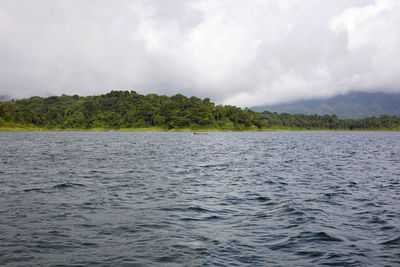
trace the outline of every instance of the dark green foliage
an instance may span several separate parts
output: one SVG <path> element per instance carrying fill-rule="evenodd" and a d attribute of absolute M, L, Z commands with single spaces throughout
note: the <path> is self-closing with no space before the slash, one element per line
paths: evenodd
<path fill-rule="evenodd" d="M 170 97 L 162 95 L 150 94 L 145 96 L 132 91 L 112 91 L 107 94 L 96 96 L 81 97 L 76 95 L 72 96 L 63 95 L 58 97 L 54 96 L 46 98 L 36 97 L 8 102 L 0 102 L 0 127 L 8 123 L 17 123 L 21 125 L 32 125 L 43 128 L 72 128 L 79 129 L 102 128 L 110 129 L 127 128 L 156 127 L 167 129 L 189 128 L 194 129 L 239 130 L 258 130 L 267 128 L 322 129 L 344 129 L 352 130 L 375 129 L 398 129 L 400 125 L 400 118 L 396 117 L 385 116 L 368 118 L 359 120 L 340 120 L 334 115 L 319 116 L 315 115 L 291 115 L 287 113 L 280 114 L 268 112 L 257 113 L 248 109 L 243 109 L 233 106 L 214 105 L 208 98 L 202 99 L 195 97 L 189 97 L 179 94 Z"/>
<path fill-rule="evenodd" d="M 54 96 L 46 98 L 36 97 L 9 102 L 0 102 L 0 117 L 2 121 L 19 123 L 23 125 L 32 124 L 39 127 L 48 128 L 75 128 L 79 129 L 100 128 L 118 128 L 159 127 L 167 129 L 185 128 L 200 129 L 216 129 L 239 130 L 262 126 L 254 111 L 246 110 L 229 106 L 216 106 L 207 98 L 203 100 L 196 97 L 188 97 L 178 94 L 171 97 L 152 94 L 144 96 L 132 91 L 111 91 L 110 93 L 98 96 L 92 96 L 84 97 L 63 95 L 59 97 Z"/>
<path fill-rule="evenodd" d="M 321 129 L 340 130 L 382 130 L 399 129 L 400 125 L 400 117 L 392 116 L 383 115 L 379 118 L 373 117 L 355 120 L 351 119 L 344 120 L 338 119 L 336 115 L 314 115 L 294 114 L 294 115 L 286 113 L 279 114 L 275 112 L 263 111 L 265 112 L 259 113 L 259 118 L 263 121 L 263 125 L 268 127 L 289 128 L 295 128 L 313 130 Z"/>

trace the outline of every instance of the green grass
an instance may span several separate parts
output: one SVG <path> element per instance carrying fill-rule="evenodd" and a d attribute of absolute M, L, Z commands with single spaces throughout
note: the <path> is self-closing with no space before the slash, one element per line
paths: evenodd
<path fill-rule="evenodd" d="M 41 128 L 37 127 L 34 125 L 22 125 L 17 123 L 9 122 L 5 122 L 3 121 L 0 126 L 0 132 L 23 132 L 30 131 L 28 132 L 39 131 L 45 131 L 46 129 Z"/>
<path fill-rule="evenodd" d="M 38 128 L 20 127 L 0 127 L 0 132 L 31 132 L 44 131 L 48 131 L 45 129 Z"/>
<path fill-rule="evenodd" d="M 274 127 L 259 129 L 254 127 L 248 129 L 238 130 L 210 128 L 182 128 L 168 129 L 160 127 L 129 128 L 109 129 L 111 128 L 92 128 L 88 129 L 70 128 L 43 128 L 37 127 L 33 125 L 24 125 L 13 123 L 7 123 L 0 126 L 0 132 L 26 132 L 49 131 L 57 131 L 64 132 L 73 131 L 96 132 L 107 132 L 111 131 L 120 132 L 192 132 L 196 131 L 207 132 L 323 132 L 327 131 L 331 132 L 340 131 L 350 131 L 354 132 L 363 131 L 370 131 L 368 132 L 376 131 L 389 132 L 400 131 L 400 127 L 393 129 L 359 129 L 355 130 L 343 129 L 309 129 L 289 127 Z"/>

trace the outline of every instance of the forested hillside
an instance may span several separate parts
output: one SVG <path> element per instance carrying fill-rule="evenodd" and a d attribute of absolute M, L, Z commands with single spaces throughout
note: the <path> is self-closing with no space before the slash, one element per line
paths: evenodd
<path fill-rule="evenodd" d="M 233 106 L 220 106 L 210 102 L 208 98 L 202 100 L 196 97 L 188 98 L 180 94 L 170 97 L 151 94 L 145 96 L 132 91 L 113 91 L 107 94 L 96 96 L 81 97 L 76 95 L 72 96 L 65 95 L 58 97 L 54 96 L 46 98 L 37 97 L 9 102 L 2 102 L 0 109 L 1 118 L 6 122 L 15 122 L 23 124 L 31 124 L 39 127 L 50 128 L 79 128 L 83 129 L 96 128 L 134 128 L 159 126 L 169 129 L 189 127 L 190 128 L 211 128 L 231 130 L 239 130 L 262 127 L 261 122 L 254 111 L 241 109 Z"/>
<path fill-rule="evenodd" d="M 383 115 L 378 118 L 376 117 L 370 117 L 362 119 L 354 120 L 349 119 L 345 120 L 338 119 L 337 115 L 311 115 L 282 113 L 280 114 L 273 112 L 266 111 L 259 113 L 259 117 L 264 123 L 262 124 L 266 127 L 290 128 L 307 129 L 330 129 L 353 130 L 395 129 L 400 130 L 400 117 L 392 116 Z"/>
<path fill-rule="evenodd" d="M 207 98 L 187 97 L 180 94 L 170 96 L 152 94 L 142 95 L 132 91 L 111 91 L 110 93 L 97 96 L 81 97 L 77 95 L 71 96 L 64 95 L 44 98 L 40 97 L 33 97 L 26 99 L 0 102 L 0 127 L 36 127 L 46 129 L 94 129 L 148 128 L 153 127 L 168 130 L 174 129 L 211 130 L 230 130 L 239 131 L 244 130 L 291 129 L 333 129 L 352 130 L 375 129 L 400 129 L 400 118 L 393 116 L 382 116 L 378 118 L 369 118 L 358 120 L 340 120 L 334 115 L 319 116 L 315 115 L 291 115 L 286 113 L 280 114 L 268 112 L 258 113 L 251 110 L 228 105 L 216 105 Z"/>

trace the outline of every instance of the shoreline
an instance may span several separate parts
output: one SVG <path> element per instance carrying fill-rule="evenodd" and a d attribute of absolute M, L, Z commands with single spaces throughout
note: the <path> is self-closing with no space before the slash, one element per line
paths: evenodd
<path fill-rule="evenodd" d="M 0 132 L 195 132 L 199 131 L 206 132 L 267 132 L 400 132 L 400 129 L 358 129 L 354 130 L 344 129 L 312 129 L 290 128 L 268 128 L 256 130 L 252 129 L 242 130 L 204 129 L 192 129 L 188 128 L 174 129 L 167 129 L 155 127 L 139 128 L 126 128 L 116 129 L 94 128 L 88 129 L 68 128 L 64 129 L 56 128 L 53 129 L 49 128 L 42 128 L 26 127 L 28 128 L 20 127 L 0 127 Z"/>

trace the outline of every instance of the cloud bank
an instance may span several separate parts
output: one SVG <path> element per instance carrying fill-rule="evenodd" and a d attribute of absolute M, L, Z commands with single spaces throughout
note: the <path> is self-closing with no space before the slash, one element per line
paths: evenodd
<path fill-rule="evenodd" d="M 209 97 L 218 103 L 248 106 L 288 102 L 294 100 L 327 97 L 352 91 L 373 91 L 400 92 L 400 13 L 400 2 L 395 0 L 279 0 L 223 0 L 219 1 L 203 0 L 171 1 L 155 0 L 104 0 L 90 1 L 68 0 L 2 0 L 0 5 L 0 94 L 17 98 L 38 95 L 42 96 L 68 94 L 90 95 L 104 93 L 112 89 L 134 90 L 140 93 L 156 93 L 170 95 L 180 93 L 190 96 Z"/>

